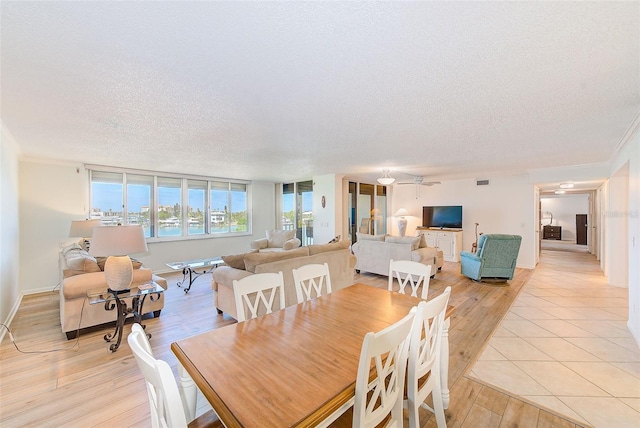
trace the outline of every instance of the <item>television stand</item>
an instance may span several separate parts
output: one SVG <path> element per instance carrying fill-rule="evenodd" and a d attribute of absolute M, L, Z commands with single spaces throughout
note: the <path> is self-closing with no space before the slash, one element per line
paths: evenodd
<path fill-rule="evenodd" d="M 431 228 L 423 227 L 417 227 L 416 229 L 418 233 L 424 233 L 427 246 L 434 247 L 443 252 L 444 261 L 457 262 L 461 261 L 459 255 L 462 250 L 462 229 Z"/>

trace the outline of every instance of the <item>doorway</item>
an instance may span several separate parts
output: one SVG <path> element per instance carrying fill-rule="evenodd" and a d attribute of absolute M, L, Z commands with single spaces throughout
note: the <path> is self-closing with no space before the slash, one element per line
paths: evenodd
<path fill-rule="evenodd" d="M 563 251 L 589 253 L 590 251 L 587 225 L 590 221 L 590 214 L 581 213 L 591 213 L 591 193 L 583 192 L 559 195 L 540 195 L 540 212 L 542 237 L 540 244 L 541 251 Z"/>
<path fill-rule="evenodd" d="M 588 233 L 587 214 L 576 214 L 576 245 L 588 245 L 588 239 L 587 237 Z"/>

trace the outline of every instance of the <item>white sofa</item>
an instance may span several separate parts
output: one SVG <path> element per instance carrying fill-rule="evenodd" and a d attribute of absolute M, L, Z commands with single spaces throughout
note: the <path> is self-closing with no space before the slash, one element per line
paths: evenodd
<path fill-rule="evenodd" d="M 423 235 L 415 237 L 398 237 L 382 235 L 370 235 L 357 233 L 357 242 L 352 245 L 352 251 L 357 258 L 356 267 L 356 271 L 362 271 L 374 273 L 381 275 L 387 276 L 389 272 L 390 260 L 410 260 L 422 263 L 431 266 L 432 279 L 444 263 L 443 253 L 435 248 L 427 246 Z"/>

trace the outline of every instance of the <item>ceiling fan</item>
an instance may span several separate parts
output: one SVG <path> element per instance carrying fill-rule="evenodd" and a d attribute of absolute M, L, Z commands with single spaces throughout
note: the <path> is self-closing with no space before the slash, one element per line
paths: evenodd
<path fill-rule="evenodd" d="M 398 182 L 397 184 L 403 185 L 406 184 L 412 184 L 418 186 L 418 185 L 431 186 L 437 184 L 441 184 L 441 182 L 439 181 L 424 181 L 424 177 L 420 176 L 414 176 L 412 181 L 410 182 Z"/>
<path fill-rule="evenodd" d="M 399 182 L 396 184 L 401 185 L 407 185 L 407 184 L 416 186 L 416 199 L 418 199 L 420 194 L 419 190 L 421 185 L 424 186 L 432 186 L 437 184 L 441 184 L 441 182 L 439 181 L 425 181 L 423 176 L 413 176 L 413 180 L 409 182 Z"/>

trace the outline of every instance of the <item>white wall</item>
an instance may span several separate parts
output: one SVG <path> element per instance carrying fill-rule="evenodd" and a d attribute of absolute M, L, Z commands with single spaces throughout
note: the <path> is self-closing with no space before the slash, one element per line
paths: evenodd
<path fill-rule="evenodd" d="M 342 223 L 343 216 L 342 191 L 342 176 L 331 174 L 327 175 L 313 177 L 313 204 L 314 244 L 323 244 L 328 242 L 340 234 L 342 239 L 346 239 L 346 235 L 343 230 Z M 325 207 L 322 207 L 322 198 L 325 197 Z"/>
<path fill-rule="evenodd" d="M 19 150 L 13 138 L 2 123 L 0 137 L 0 319 L 3 323 L 8 324 L 16 311 L 20 300 L 19 273 L 19 264 L 18 251 L 20 247 L 19 242 L 19 218 L 18 201 L 19 197 L 18 180 L 18 162 Z M 0 332 L 0 338 L 4 337 L 6 331 L 3 328 Z"/>
<path fill-rule="evenodd" d="M 619 236 L 615 224 L 613 230 L 607 229 L 607 238 L 611 247 L 625 245 L 626 249 L 626 268 L 627 276 L 626 281 L 629 291 L 629 315 L 628 326 L 635 339 L 636 343 L 640 346 L 640 269 L 638 261 L 640 260 L 640 134 L 636 125 L 635 133 L 615 155 L 611 165 L 611 174 L 613 178 L 617 172 L 625 171 L 626 177 L 621 187 L 626 187 L 626 206 L 611 201 L 608 210 L 610 214 L 618 210 L 617 216 L 613 217 L 609 215 L 607 218 L 608 227 L 612 226 L 609 221 L 613 218 L 626 220 L 626 232 L 625 236 Z M 616 184 L 616 180 L 610 180 L 609 186 L 612 193 L 616 192 L 613 188 Z M 608 262 L 612 262 L 612 255 L 606 258 Z M 626 211 L 619 211 L 621 207 Z M 613 264 L 610 271 L 614 270 Z"/>
<path fill-rule="evenodd" d="M 562 240 L 572 241 L 576 242 L 576 214 L 585 214 L 589 215 L 589 194 L 568 194 L 564 195 L 540 196 L 541 206 L 541 210 L 544 214 L 547 210 L 553 214 L 553 225 L 562 227 Z M 549 224 L 549 219 L 543 219 L 541 224 L 545 225 Z"/>
<path fill-rule="evenodd" d="M 522 243 L 517 264 L 520 268 L 535 268 L 535 239 L 536 239 L 534 186 L 530 182 L 527 174 L 509 176 L 492 178 L 489 186 L 477 186 L 474 179 L 448 181 L 438 185 L 420 187 L 419 197 L 417 199 L 415 186 L 393 186 L 391 213 L 404 206 L 409 211 L 407 231 L 407 235 L 413 235 L 417 226 L 421 225 L 422 207 L 428 205 L 463 205 L 463 250 L 470 251 L 475 238 L 475 222 L 479 223 L 478 231 L 484 233 L 496 233 L 522 235 Z M 396 221 L 391 221 L 391 233 L 397 235 L 398 231 Z"/>
<path fill-rule="evenodd" d="M 19 179 L 20 245 L 11 248 L 19 248 L 20 259 L 14 258 L 19 264 L 20 289 L 24 294 L 52 290 L 58 282 L 57 262 L 60 245 L 71 240 L 68 236 L 70 221 L 84 218 L 87 212 L 88 196 L 88 179 L 82 165 L 25 159 L 19 162 Z M 164 263 L 175 261 L 233 254 L 247 251 L 251 240 L 264 236 L 264 230 L 275 228 L 275 196 L 274 183 L 266 182 L 253 182 L 251 193 L 251 208 L 253 212 L 252 236 L 212 238 L 178 241 L 149 243 L 149 254 L 138 258 L 148 267 L 159 273 L 171 271 Z"/>

